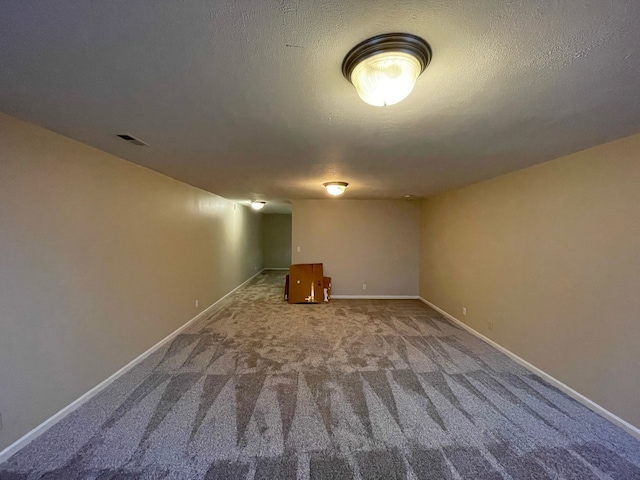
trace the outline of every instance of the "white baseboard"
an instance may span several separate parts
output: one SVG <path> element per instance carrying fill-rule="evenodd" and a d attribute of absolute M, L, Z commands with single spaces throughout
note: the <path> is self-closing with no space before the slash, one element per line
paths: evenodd
<path fill-rule="evenodd" d="M 402 300 L 411 299 L 419 299 L 419 296 L 407 296 L 385 295 L 335 295 L 331 294 L 331 299 L 366 299 L 370 300 L 379 299 L 404 299 Z"/>
<path fill-rule="evenodd" d="M 7 460 L 22 448 L 42 434 L 72 412 L 80 407 L 107 387 L 113 382 L 133 368 L 162 346 L 173 339 L 197 320 L 209 313 L 216 305 L 257 276 L 263 272 L 260 271 L 232 290 L 163 339 L 110 376 L 77 399 L 62 409 L 0 452 L 0 464 Z"/>
<path fill-rule="evenodd" d="M 640 440 L 640 429 L 626 421 L 622 419 L 590 399 L 520 357 L 494 341 L 486 337 L 455 317 L 423 298 L 419 297 L 421 301 L 440 313 L 459 326 L 485 342 L 508 356 L 515 361 L 533 373 L 539 376 L 549 383 L 612 423 L 618 426 L 634 437 Z"/>
<path fill-rule="evenodd" d="M 262 270 L 265 271 L 289 271 L 289 268 L 276 268 L 266 267 Z"/>

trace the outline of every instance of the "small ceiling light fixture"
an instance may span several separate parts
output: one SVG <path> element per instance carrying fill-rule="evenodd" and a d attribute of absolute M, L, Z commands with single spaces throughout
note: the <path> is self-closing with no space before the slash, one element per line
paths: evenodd
<path fill-rule="evenodd" d="M 264 201 L 259 201 L 255 200 L 251 202 L 251 207 L 255 210 L 260 210 L 265 206 L 266 202 Z"/>
<path fill-rule="evenodd" d="M 373 37 L 362 42 L 354 47 L 346 56 L 342 65 L 342 73 L 355 87 L 361 99 L 372 106 L 386 106 L 395 104 L 406 98 L 411 92 L 419 75 L 424 71 L 430 62 L 432 54 L 430 47 L 425 40 L 414 35 L 403 33 L 390 33 Z"/>
<path fill-rule="evenodd" d="M 131 135 L 127 134 L 117 134 L 118 137 L 126 141 L 138 146 L 149 146 L 148 144 L 137 138 Z"/>
<path fill-rule="evenodd" d="M 334 196 L 338 196 L 343 194 L 348 184 L 347 182 L 335 181 L 330 181 L 332 182 L 327 182 L 323 184 L 329 194 Z"/>

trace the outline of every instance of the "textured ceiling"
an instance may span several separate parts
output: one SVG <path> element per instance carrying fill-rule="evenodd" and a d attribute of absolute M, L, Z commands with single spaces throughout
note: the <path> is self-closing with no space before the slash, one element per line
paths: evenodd
<path fill-rule="evenodd" d="M 167 1 L 48 2 L 19 0 L 0 1 L 0 110 L 236 201 L 261 198 L 271 202 L 264 211 L 279 211 L 275 201 L 326 197 L 320 184 L 331 179 L 350 182 L 345 198 L 402 198 L 407 194 L 421 197 L 502 174 L 640 131 L 640 3 L 636 0 L 505 0 L 323 1 L 211 0 Z M 382 109 L 365 104 L 341 74 L 341 61 L 351 47 L 370 36 L 397 30 L 425 37 L 433 49 L 433 60 L 407 101 Z M 134 147 L 114 136 L 126 132 L 147 141 L 148 147 Z"/>

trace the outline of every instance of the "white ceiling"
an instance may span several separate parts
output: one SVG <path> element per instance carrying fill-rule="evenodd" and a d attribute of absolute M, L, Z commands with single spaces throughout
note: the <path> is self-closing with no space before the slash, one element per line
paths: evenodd
<path fill-rule="evenodd" d="M 640 131 L 640 2 L 636 0 L 445 0 L 365 1 L 269 0 L 110 1 L 100 2 L 20 0 L 0 1 L 0 110 L 230 199 L 246 201 L 252 198 L 270 201 L 264 212 L 284 211 L 290 199 L 327 198 L 320 184 L 331 179 L 350 182 L 345 198 L 402 198 L 407 194 L 421 197 L 502 174 Z M 407 101 L 381 109 L 363 103 L 341 73 L 341 62 L 351 47 L 370 36 L 396 31 L 412 33 L 429 41 L 434 58 Z M 114 135 L 127 132 L 149 143 L 149 148 L 129 145 Z"/>

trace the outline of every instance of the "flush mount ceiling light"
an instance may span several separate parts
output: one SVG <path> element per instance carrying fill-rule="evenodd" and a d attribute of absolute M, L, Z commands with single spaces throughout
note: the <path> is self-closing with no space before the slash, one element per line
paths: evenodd
<path fill-rule="evenodd" d="M 327 182 L 323 184 L 329 194 L 336 196 L 343 194 L 345 190 L 349 183 L 338 181 L 333 181 L 331 182 Z"/>
<path fill-rule="evenodd" d="M 254 201 L 251 202 L 251 207 L 255 210 L 261 210 L 265 205 L 266 203 L 267 202 L 254 200 Z"/>
<path fill-rule="evenodd" d="M 353 48 L 344 59 L 342 66 L 343 75 L 354 85 L 361 99 L 370 105 L 379 106 L 387 106 L 400 102 L 410 94 L 418 77 L 428 65 L 431 59 L 431 50 L 428 44 L 421 38 L 414 35 L 403 33 L 390 33 L 376 36 L 362 42 Z"/>
<path fill-rule="evenodd" d="M 148 144 L 137 138 L 131 135 L 127 134 L 117 134 L 118 137 L 126 141 L 138 146 L 149 146 Z"/>

